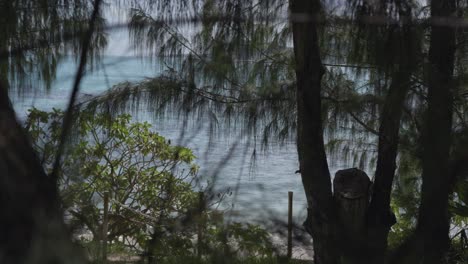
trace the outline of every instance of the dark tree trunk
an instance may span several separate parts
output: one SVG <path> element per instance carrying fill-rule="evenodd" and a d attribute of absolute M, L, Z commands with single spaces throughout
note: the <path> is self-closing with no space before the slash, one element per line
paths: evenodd
<path fill-rule="evenodd" d="M 409 26 L 401 27 L 399 34 L 401 49 L 398 59 L 399 63 L 398 67 L 393 74 L 391 82 L 380 117 L 377 163 L 371 201 L 367 218 L 368 222 L 367 236 L 368 242 L 368 263 L 383 263 L 386 255 L 388 233 L 391 227 L 395 222 L 395 216 L 390 208 L 391 194 L 396 168 L 396 158 L 398 153 L 399 135 L 400 124 L 406 96 L 410 86 L 410 79 L 414 62 L 410 61 L 412 55 L 413 47 L 412 32 Z"/>
<path fill-rule="evenodd" d="M 395 222 L 395 217 L 390 207 L 390 198 L 396 167 L 396 158 L 398 149 L 399 135 L 399 130 L 404 98 L 406 94 L 408 83 L 400 82 L 401 78 L 395 78 L 392 82 L 388 95 L 386 99 L 381 117 L 381 123 L 379 131 L 378 156 L 371 202 L 367 218 L 368 222 L 367 237 L 368 235 L 368 251 L 369 263 L 383 263 L 386 254 L 388 233 L 391 227 Z"/>
<path fill-rule="evenodd" d="M 336 219 L 334 210 L 330 175 L 326 158 L 323 135 L 321 103 L 321 82 L 324 70 L 320 56 L 316 21 L 320 14 L 320 0 L 291 0 L 290 5 L 292 24 L 294 49 L 296 64 L 298 128 L 297 141 L 300 169 L 308 205 L 308 215 L 304 225 L 306 229 L 311 235 L 313 239 L 315 263 L 337 263 L 334 223 Z"/>
<path fill-rule="evenodd" d="M 328 192 L 329 188 L 329 173 L 323 146 L 322 124 L 320 108 L 320 84 L 323 68 L 320 59 L 317 42 L 316 27 L 313 20 L 307 24 L 315 30 L 309 30 L 309 35 L 305 38 L 307 22 L 300 26 L 293 24 L 294 43 L 297 67 L 298 91 L 298 148 L 302 177 L 306 193 L 309 200 L 309 216 L 306 222 L 306 228 L 309 228 L 315 244 L 323 238 L 323 230 L 327 231 L 326 238 L 333 248 L 325 250 L 319 246 L 314 251 L 322 250 L 328 254 L 334 254 L 340 258 L 339 262 L 348 263 L 383 263 L 387 245 L 388 232 L 395 219 L 390 210 L 390 196 L 396 165 L 396 160 L 399 138 L 399 130 L 404 100 L 408 90 L 411 71 L 409 66 L 410 62 L 405 60 L 409 58 L 408 54 L 401 54 L 401 61 L 400 66 L 393 75 L 392 81 L 381 116 L 381 123 L 379 131 L 379 145 L 376 178 L 371 206 L 368 212 L 368 185 L 364 179 L 368 176 L 361 172 L 355 172 L 348 170 L 337 173 L 336 180 L 348 177 L 347 181 L 356 188 L 359 193 L 359 199 L 344 197 L 340 191 L 335 189 L 334 198 L 336 203 L 330 203 L 329 198 L 332 194 Z M 410 52 L 410 39 L 402 37 L 402 45 Z M 324 216 L 328 221 L 326 229 L 321 225 L 314 226 L 314 223 L 321 223 Z M 308 9 L 303 6 L 297 9 L 303 12 Z M 316 18 L 319 12 L 315 11 L 311 16 Z M 314 210 L 323 214 L 318 216 L 313 214 Z M 354 177 L 353 175 L 365 175 L 365 177 Z M 408 37 L 409 32 L 405 32 L 404 36 Z M 314 232 L 314 227 L 320 230 Z"/>
<path fill-rule="evenodd" d="M 57 194 L 55 185 L 44 172 L 37 157 L 28 140 L 26 134 L 16 119 L 14 111 L 9 100 L 7 89 L 7 82 L 0 78 L 0 210 L 3 214 L 0 218 L 0 263 L 80 263 L 81 258 L 69 239 L 60 212 Z"/>
<path fill-rule="evenodd" d="M 383 205 L 376 210 L 372 210 L 373 228 L 368 228 L 369 179 L 365 173 L 354 169 L 340 171 L 335 178 L 338 184 L 332 197 L 330 178 L 324 146 L 321 105 L 321 80 L 324 70 L 320 57 L 316 22 L 320 15 L 320 1 L 303 1 L 291 0 L 294 49 L 296 64 L 298 114 L 298 150 L 301 174 L 309 208 L 308 217 L 304 224 L 314 240 L 314 254 L 316 263 L 383 263 L 389 229 L 394 221 L 390 212 L 390 195 L 395 169 L 395 163 L 397 152 L 399 127 L 404 99 L 408 89 L 410 73 L 406 62 L 402 62 L 400 67 L 394 74 L 382 115 L 382 119 L 379 135 L 379 156 L 377 170 L 377 189 L 380 193 L 374 196 L 374 206 Z M 350 190 L 358 199 L 347 197 Z M 402 54 L 401 58 L 407 58 L 406 54 Z"/>
<path fill-rule="evenodd" d="M 449 154 L 451 143 L 451 138 L 453 107 L 453 94 L 454 86 L 453 79 L 455 48 L 455 28 L 438 24 L 440 17 L 448 18 L 453 17 L 456 8 L 454 0 L 432 0 L 431 7 L 432 26 L 429 55 L 428 90 L 428 107 L 426 115 L 426 124 L 423 136 L 423 171 L 422 176 L 423 182 L 421 192 L 421 201 L 417 229 L 417 234 L 422 240 L 422 246 L 421 257 L 424 263 L 441 263 L 449 247 L 449 228 L 448 201 L 450 180 L 449 175 Z"/>
<path fill-rule="evenodd" d="M 454 84 L 453 79 L 455 55 L 455 28 L 451 25 L 445 25 L 441 23 L 454 16 L 456 9 L 455 0 L 431 0 L 431 34 L 428 71 L 428 105 L 425 118 L 425 125 L 422 134 L 423 149 L 422 164 L 422 174 L 421 201 L 416 231 L 414 235 L 400 247 L 390 263 L 423 263 L 428 264 L 445 263 L 444 259 L 449 247 L 449 228 L 450 224 L 448 210 L 448 202 L 450 187 L 452 181 L 451 176 L 453 169 L 450 168 L 449 159 L 451 140 L 453 105 L 453 96 Z"/>

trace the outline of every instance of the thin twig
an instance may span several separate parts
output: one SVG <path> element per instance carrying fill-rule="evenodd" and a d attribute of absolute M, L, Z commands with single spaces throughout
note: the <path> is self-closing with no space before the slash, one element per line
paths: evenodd
<path fill-rule="evenodd" d="M 91 44 L 91 40 L 94 32 L 96 22 L 99 12 L 99 8 L 102 0 L 95 0 L 94 5 L 94 9 L 91 18 L 89 22 L 89 27 L 83 40 L 83 44 L 81 53 L 80 62 L 75 78 L 72 91 L 69 102 L 67 110 L 64 117 L 60 139 L 51 175 L 51 180 L 56 184 L 58 180 L 58 173 L 60 165 L 60 161 L 64 150 L 65 143 L 66 141 L 73 122 L 73 117 L 74 107 L 76 99 L 80 86 L 81 81 L 84 75 L 85 68 L 89 49 Z"/>

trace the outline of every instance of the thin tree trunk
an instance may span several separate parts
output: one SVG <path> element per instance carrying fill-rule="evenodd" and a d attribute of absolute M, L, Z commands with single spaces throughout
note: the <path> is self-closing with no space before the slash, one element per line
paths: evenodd
<path fill-rule="evenodd" d="M 416 232 L 397 250 L 390 263 L 417 263 L 434 264 L 445 263 L 444 259 L 449 247 L 449 227 L 448 202 L 451 179 L 449 161 L 451 141 L 453 106 L 453 93 L 454 87 L 453 78 L 455 54 L 455 28 L 451 26 L 441 26 L 438 22 L 442 19 L 453 17 L 456 5 L 454 0 L 431 0 L 431 36 L 429 53 L 428 78 L 428 105 L 425 118 L 425 125 L 422 134 L 423 149 L 422 158 L 422 174 L 421 201 Z"/>
<path fill-rule="evenodd" d="M 395 217 L 390 207 L 391 192 L 396 168 L 396 160 L 398 149 L 400 123 L 405 96 L 408 90 L 410 73 L 408 72 L 399 71 L 393 79 L 385 102 L 381 116 L 381 122 L 379 131 L 378 154 L 375 176 L 375 181 L 373 187 L 372 197 L 368 213 L 368 235 L 368 253 L 369 263 L 384 263 L 386 253 L 388 233 L 391 227 L 395 222 Z"/>
<path fill-rule="evenodd" d="M 337 263 L 334 223 L 336 220 L 333 203 L 331 187 L 331 182 L 324 145 L 322 122 L 321 99 L 321 82 L 324 70 L 320 56 L 317 31 L 316 20 L 320 13 L 320 0 L 290 0 L 290 8 L 293 18 L 292 23 L 294 50 L 296 63 L 298 128 L 297 141 L 300 169 L 308 205 L 308 215 L 304 225 L 313 238 L 314 252 L 314 259 L 316 264 L 329 263 Z"/>
<path fill-rule="evenodd" d="M 400 43 L 402 52 L 399 55 L 399 67 L 393 75 L 380 118 L 377 162 L 371 202 L 369 207 L 368 218 L 368 253 L 369 263 L 383 263 L 386 255 L 388 233 L 391 227 L 395 222 L 395 216 L 391 210 L 390 205 L 392 187 L 396 169 L 396 160 L 398 151 L 399 137 L 399 130 L 405 98 L 410 86 L 411 69 L 412 62 L 410 61 L 412 49 L 412 32 L 407 26 L 400 31 Z"/>

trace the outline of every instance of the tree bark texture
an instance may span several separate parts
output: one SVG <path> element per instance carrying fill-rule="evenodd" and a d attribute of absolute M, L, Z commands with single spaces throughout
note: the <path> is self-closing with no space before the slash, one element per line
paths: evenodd
<path fill-rule="evenodd" d="M 368 214 L 368 228 L 367 232 L 368 246 L 368 263 L 383 263 L 386 255 L 388 234 L 392 225 L 396 222 L 395 217 L 390 207 L 392 187 L 396 170 L 396 160 L 398 152 L 399 137 L 400 125 L 406 96 L 410 87 L 410 82 L 411 74 L 414 70 L 412 66 L 416 63 L 410 60 L 414 56 L 411 54 L 414 50 L 415 40 L 413 39 L 414 33 L 409 25 L 398 28 L 398 35 L 400 46 L 400 51 L 397 55 L 399 64 L 397 68 L 393 71 L 391 82 L 380 117 L 380 122 L 378 144 L 378 152 L 375 176 L 370 206 Z"/>
<path fill-rule="evenodd" d="M 339 263 L 354 264 L 368 263 L 367 243 L 366 239 L 367 223 L 367 217 L 369 202 L 369 192 L 371 184 L 370 180 L 366 173 L 356 168 L 341 170 L 336 173 L 333 183 L 335 205 L 337 212 L 339 239 L 339 247 L 341 258 Z"/>
<path fill-rule="evenodd" d="M 411 55 L 404 52 L 411 52 L 412 42 L 411 31 L 403 27 L 401 35 L 402 52 L 400 56 L 400 64 L 392 74 L 392 82 L 381 115 L 379 134 L 378 156 L 374 189 L 370 205 L 365 204 L 370 200 L 352 201 L 340 194 L 343 191 L 335 190 L 335 198 L 331 190 L 330 177 L 324 147 L 321 105 L 321 81 L 324 70 L 320 56 L 316 22 L 320 14 L 320 1 L 290 0 L 290 7 L 293 17 L 292 23 L 294 50 L 296 62 L 298 129 L 297 140 L 300 169 L 308 204 L 308 216 L 304 225 L 314 239 L 315 263 L 384 263 L 385 259 L 388 232 L 395 219 L 390 210 L 390 196 L 396 168 L 396 160 L 398 149 L 400 123 L 412 69 Z M 453 15 L 455 8 L 454 0 L 432 0 L 432 16 L 433 20 L 429 59 L 429 85 L 427 118 L 423 138 L 424 145 L 422 198 L 418 223 L 418 232 L 422 248 L 419 252 L 424 263 L 439 263 L 448 247 L 448 230 L 449 224 L 447 206 L 450 180 L 448 178 L 449 167 L 448 162 L 451 135 L 453 75 L 455 40 L 455 29 L 442 26 L 435 23 L 440 17 Z M 366 184 L 361 172 L 356 172 L 348 180 L 352 182 Z M 343 244 L 350 245 L 356 250 L 344 249 Z M 343 234 L 345 243 L 339 242 Z M 350 222 L 346 223 L 342 220 L 347 218 Z M 344 177 L 337 175 L 337 180 Z"/>
<path fill-rule="evenodd" d="M 8 96 L 6 79 L 0 79 L 0 210 L 3 214 L 0 218 L 0 263 L 84 263 L 83 258 L 74 247 L 66 231 L 60 211 L 59 206 L 56 187 L 45 173 L 23 129 L 18 122 Z"/>
<path fill-rule="evenodd" d="M 297 141 L 300 169 L 308 206 L 308 215 L 304 225 L 313 238 L 314 252 L 314 260 L 316 264 L 328 263 L 337 263 L 334 223 L 336 219 L 334 210 L 330 175 L 326 158 L 323 135 L 321 103 L 321 82 L 324 70 L 320 56 L 316 20 L 320 13 L 320 0 L 290 0 L 290 10 L 293 17 L 292 24 L 294 49 L 296 66 L 298 127 Z"/>
<path fill-rule="evenodd" d="M 448 18 L 453 17 L 456 9 L 456 4 L 454 0 L 431 0 L 431 13 L 432 21 L 428 71 L 428 107 L 426 115 L 426 123 L 423 138 L 423 169 L 422 176 L 423 182 L 421 192 L 421 201 L 417 229 L 417 233 L 422 239 L 422 247 L 421 256 L 423 263 L 442 263 L 449 246 L 449 225 L 448 204 L 450 179 L 449 178 L 449 159 L 451 140 L 453 105 L 453 96 L 454 84 L 453 79 L 455 51 L 455 32 L 456 28 L 437 25 L 437 21 L 443 17 Z"/>
<path fill-rule="evenodd" d="M 421 263 L 428 264 L 445 263 L 445 259 L 449 246 L 449 230 L 450 224 L 448 210 L 448 201 L 453 172 L 449 162 L 452 133 L 453 100 L 454 84 L 453 77 L 454 69 L 456 40 L 455 35 L 456 29 L 452 26 L 443 26 L 440 22 L 455 15 L 456 5 L 455 0 L 431 0 L 431 35 L 429 53 L 429 60 L 427 67 L 428 96 L 427 100 L 428 104 L 425 116 L 424 130 L 422 132 L 423 151 L 422 156 L 422 172 L 421 201 L 416 231 L 414 235 L 402 245 L 392 258 L 390 263 Z"/>

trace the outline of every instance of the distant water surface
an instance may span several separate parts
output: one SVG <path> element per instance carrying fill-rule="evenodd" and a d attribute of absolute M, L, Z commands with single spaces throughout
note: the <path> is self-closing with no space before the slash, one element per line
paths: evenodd
<path fill-rule="evenodd" d="M 233 214 L 236 220 L 241 219 L 257 220 L 262 221 L 267 217 L 272 217 L 287 220 L 288 191 L 294 191 L 294 221 L 301 224 L 304 220 L 306 212 L 305 208 L 306 202 L 299 174 L 294 173 L 298 168 L 296 148 L 294 142 L 287 142 L 282 146 L 271 146 L 267 152 L 256 151 L 257 155 L 253 169 L 251 155 L 254 148 L 250 139 L 236 135 L 236 131 L 231 131 L 229 136 L 220 135 L 214 139 L 213 144 L 209 147 L 209 130 L 205 123 L 199 130 L 189 125 L 182 138 L 181 133 L 183 121 L 171 116 L 163 119 L 152 120 L 147 112 L 130 113 L 140 121 L 150 121 L 156 131 L 176 144 L 182 144 L 192 149 L 197 156 L 197 163 L 201 168 L 200 175 L 207 177 L 216 176 L 216 190 L 231 189 L 234 193 L 227 199 L 229 205 L 235 204 Z M 100 94 L 119 82 L 128 81 L 134 82 L 142 80 L 147 77 L 153 77 L 162 73 L 163 67 L 135 58 L 106 56 L 103 60 L 103 67 L 87 74 L 81 83 L 80 96 Z M 76 69 L 76 65 L 73 60 L 67 59 L 59 65 L 57 78 L 49 92 L 38 89 L 33 89 L 19 97 L 16 92 L 11 92 L 11 96 L 14 107 L 20 119 L 24 119 L 29 108 L 34 107 L 44 110 L 50 110 L 54 108 L 64 108 L 68 101 Z"/>

